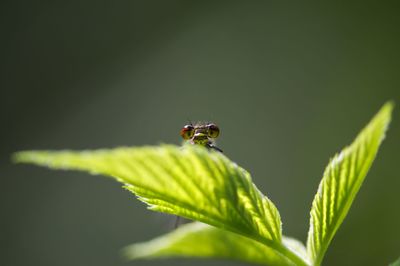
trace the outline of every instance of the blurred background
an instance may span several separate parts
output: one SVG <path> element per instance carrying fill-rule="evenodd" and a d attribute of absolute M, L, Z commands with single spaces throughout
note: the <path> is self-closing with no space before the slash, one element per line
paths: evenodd
<path fill-rule="evenodd" d="M 395 1 L 374 3 L 234 1 L 2 1 L 0 12 L 1 27 L 0 118 L 1 125 L 0 152 L 1 185 L 0 200 L 0 265 L 97 265 L 246 265 L 242 263 L 216 260 L 178 260 L 125 262 L 120 256 L 120 249 L 128 244 L 148 240 L 171 230 L 168 216 L 147 211 L 145 206 L 113 180 L 83 173 L 54 171 L 27 165 L 12 165 L 9 155 L 16 150 L 37 149 L 81 149 L 166 143 L 181 144 L 179 130 L 186 122 L 201 120 L 213 121 L 221 127 L 221 134 L 218 144 L 230 158 L 251 172 L 258 187 L 272 199 L 281 212 L 284 234 L 298 238 L 305 242 L 309 223 L 309 209 L 325 166 L 333 154 L 349 143 L 386 100 L 394 100 L 397 105 L 389 133 L 369 174 L 352 208 L 326 254 L 324 265 L 386 265 L 400 256 L 399 136 L 400 130 L 400 25 L 399 6 Z"/>

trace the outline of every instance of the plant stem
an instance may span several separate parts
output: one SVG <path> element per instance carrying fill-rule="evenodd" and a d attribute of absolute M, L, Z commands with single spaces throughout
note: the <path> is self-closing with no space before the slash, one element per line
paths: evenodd
<path fill-rule="evenodd" d="M 278 243 L 274 241 L 263 239 L 260 238 L 256 239 L 254 237 L 252 238 L 267 246 L 275 250 L 284 257 L 291 261 L 293 263 L 297 266 L 310 266 L 309 264 L 296 254 L 281 243 Z"/>
<path fill-rule="evenodd" d="M 303 259 L 298 256 L 293 252 L 283 245 L 281 243 L 280 245 L 276 245 L 275 248 L 278 252 L 298 266 L 309 266 Z"/>

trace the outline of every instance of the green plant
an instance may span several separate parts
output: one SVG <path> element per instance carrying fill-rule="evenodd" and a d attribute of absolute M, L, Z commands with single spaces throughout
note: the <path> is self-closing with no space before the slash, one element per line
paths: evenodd
<path fill-rule="evenodd" d="M 112 177 L 123 184 L 152 210 L 181 216 L 197 221 L 180 227 L 174 231 L 151 241 L 125 247 L 124 252 L 129 259 L 179 256 L 202 257 L 216 257 L 240 260 L 252 263 L 268 265 L 320 265 L 331 241 L 346 216 L 357 193 L 375 157 L 390 122 L 393 104 L 388 102 L 359 134 L 350 146 L 345 148 L 331 159 L 325 171 L 312 205 L 309 234 L 306 248 L 300 241 L 282 235 L 281 220 L 278 210 L 268 197 L 261 193 L 253 183 L 249 173 L 220 153 L 194 145 L 186 145 L 182 147 L 166 145 L 77 152 L 73 151 L 27 151 L 15 153 L 14 162 L 31 163 L 57 169 L 70 169 L 87 171 Z"/>

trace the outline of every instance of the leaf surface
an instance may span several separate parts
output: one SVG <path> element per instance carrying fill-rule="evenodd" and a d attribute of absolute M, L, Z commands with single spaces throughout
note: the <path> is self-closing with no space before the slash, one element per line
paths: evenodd
<path fill-rule="evenodd" d="M 212 225 L 249 237 L 276 249 L 282 249 L 281 221 L 278 211 L 273 203 L 255 187 L 251 179 L 250 174 L 219 152 L 211 151 L 199 146 L 187 145 L 183 147 L 168 145 L 157 146 L 109 149 L 93 151 L 29 151 L 16 153 L 14 157 L 15 162 L 31 163 L 57 169 L 70 169 L 81 170 L 113 177 L 124 184 L 126 188 L 135 194 L 153 210 L 173 214 Z M 280 252 L 287 252 L 284 248 Z"/>
<path fill-rule="evenodd" d="M 385 133 L 390 122 L 393 104 L 387 102 L 365 128 L 358 135 L 351 145 L 343 149 L 340 153 L 335 155 L 327 166 L 312 205 L 309 231 L 307 245 L 307 249 L 310 257 L 314 265 L 320 265 L 324 255 L 333 237 L 346 216 L 356 195 L 359 190 L 372 163 L 376 155 L 380 145 L 385 136 Z"/>
<path fill-rule="evenodd" d="M 296 264 L 275 250 L 249 238 L 221 229 L 196 222 L 184 225 L 172 232 L 147 242 L 134 244 L 127 247 L 123 250 L 124 255 L 129 259 L 147 259 L 177 257 L 216 258 L 238 260 L 254 264 L 279 266 L 290 265 L 295 266 Z M 296 240 L 287 237 L 283 237 L 283 242 L 296 249 L 301 254 L 305 255 L 306 253 L 304 245 Z"/>

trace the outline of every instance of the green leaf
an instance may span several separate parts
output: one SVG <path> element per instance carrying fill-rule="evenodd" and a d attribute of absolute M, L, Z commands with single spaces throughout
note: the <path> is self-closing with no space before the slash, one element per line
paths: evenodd
<path fill-rule="evenodd" d="M 296 264 L 275 250 L 249 238 L 241 236 L 241 235 L 196 222 L 184 225 L 172 232 L 147 242 L 130 245 L 123 250 L 124 255 L 129 259 L 149 259 L 174 257 L 219 258 L 235 260 L 240 260 L 246 262 L 263 265 L 296 265 Z M 299 256 L 306 256 L 306 250 L 303 244 L 291 238 L 283 237 L 283 243 L 288 243 L 288 248 L 292 248 L 299 252 Z"/>
<path fill-rule="evenodd" d="M 70 169 L 83 170 L 112 177 L 125 184 L 125 187 L 134 193 L 153 210 L 173 214 L 202 222 L 234 232 L 254 239 L 290 257 L 301 265 L 305 263 L 282 245 L 281 222 L 278 211 L 272 202 L 258 190 L 252 181 L 249 173 L 231 161 L 223 154 L 194 145 L 188 145 L 181 147 L 166 145 L 161 146 L 134 148 L 119 148 L 108 150 L 86 151 L 81 152 L 67 151 L 31 151 L 16 153 L 13 159 L 17 162 L 31 163 L 58 169 Z"/>
<path fill-rule="evenodd" d="M 385 133 L 390 122 L 393 103 L 386 103 L 378 113 L 364 129 L 359 134 L 351 145 L 343 149 L 340 153 L 335 155 L 326 168 L 322 179 L 312 205 L 309 231 L 307 245 L 307 249 L 310 257 L 314 265 L 320 265 L 327 249 L 336 232 L 346 216 L 357 193 L 377 153 L 379 147 L 385 136 Z"/>

